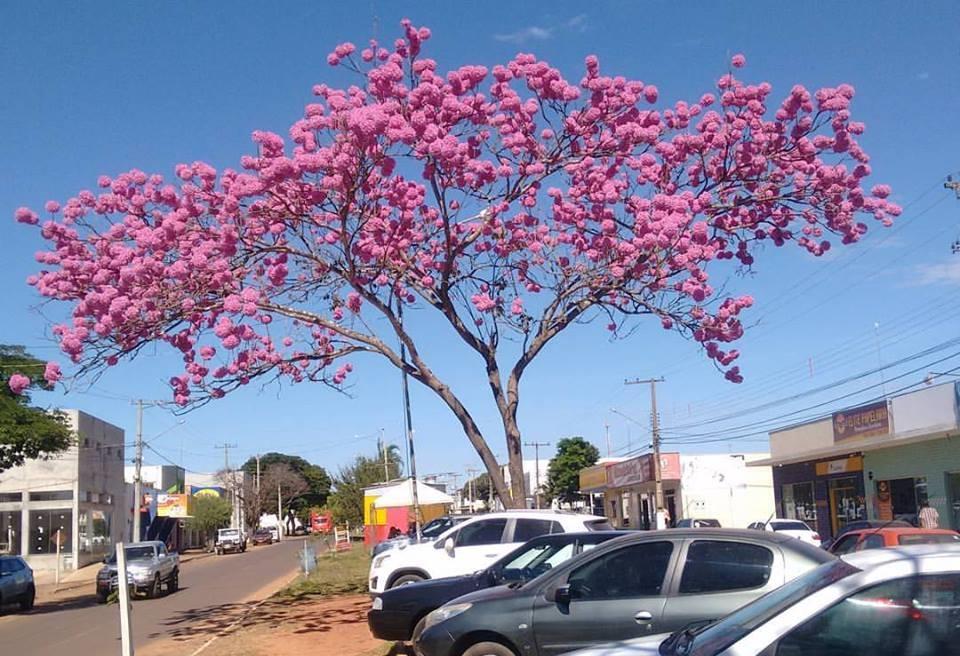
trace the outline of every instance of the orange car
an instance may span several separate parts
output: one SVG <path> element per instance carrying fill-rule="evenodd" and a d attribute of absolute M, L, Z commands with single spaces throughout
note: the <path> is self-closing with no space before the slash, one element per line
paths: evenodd
<path fill-rule="evenodd" d="M 953 530 L 943 529 L 936 529 L 892 527 L 875 529 L 865 529 L 848 532 L 831 545 L 829 551 L 839 556 L 851 552 L 869 549 L 924 544 L 949 543 L 960 544 L 960 533 Z"/>

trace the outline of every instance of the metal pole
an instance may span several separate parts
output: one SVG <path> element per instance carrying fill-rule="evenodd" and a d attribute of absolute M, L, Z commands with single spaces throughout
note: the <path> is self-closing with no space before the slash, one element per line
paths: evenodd
<path fill-rule="evenodd" d="M 278 501 L 277 527 L 278 533 L 278 541 L 282 541 L 282 504 L 281 489 L 281 485 L 278 483 L 277 487 Z"/>
<path fill-rule="evenodd" d="M 133 528 L 132 541 L 136 542 L 141 540 L 142 535 L 141 528 L 142 481 L 141 474 L 143 451 L 143 437 L 142 433 L 143 415 L 143 401 L 138 399 L 135 403 L 137 407 L 135 453 L 134 496 L 133 521 Z"/>
<path fill-rule="evenodd" d="M 660 512 L 664 507 L 664 499 L 661 472 L 660 447 L 660 433 L 656 394 L 656 382 L 665 382 L 663 377 L 656 378 L 628 380 L 624 383 L 628 385 L 637 384 L 649 384 L 651 391 L 651 414 L 653 471 L 655 482 L 655 511 L 659 523 Z"/>
<path fill-rule="evenodd" d="M 419 540 L 421 529 L 421 522 L 417 482 L 416 464 L 412 420 L 407 370 L 402 368 L 402 392 L 405 415 L 405 427 L 407 439 L 409 462 L 409 471 L 412 488 L 412 498 L 414 509 L 415 533 Z M 405 344 L 401 338 L 400 348 L 401 364 L 406 365 L 406 348 Z M 402 327 L 403 313 L 403 303 L 401 299 L 398 303 L 398 318 Z"/>
<path fill-rule="evenodd" d="M 524 443 L 524 446 L 533 446 L 535 449 L 535 481 L 533 491 L 536 509 L 540 509 L 540 480 L 539 457 L 539 447 L 544 446 L 548 446 L 551 444 L 547 442 L 534 442 L 530 443 Z"/>
<path fill-rule="evenodd" d="M 120 542 L 115 545 L 118 570 L 118 587 L 120 610 L 121 656 L 133 656 L 134 650 L 132 636 L 131 609 L 129 589 L 127 582 L 127 568 L 124 543 Z"/>
<path fill-rule="evenodd" d="M 608 459 L 611 455 L 611 445 L 610 440 L 609 423 L 605 422 L 604 426 L 605 428 L 605 432 L 607 452 Z"/>
<path fill-rule="evenodd" d="M 55 584 L 58 588 L 60 582 L 61 568 L 61 551 L 62 533 L 61 529 L 58 529 L 55 534 L 56 550 L 56 563 Z"/>
<path fill-rule="evenodd" d="M 388 462 L 388 451 L 386 443 L 384 437 L 384 430 L 382 427 L 380 430 L 380 439 L 382 451 L 384 471 L 384 482 L 388 482 L 390 480 Z"/>

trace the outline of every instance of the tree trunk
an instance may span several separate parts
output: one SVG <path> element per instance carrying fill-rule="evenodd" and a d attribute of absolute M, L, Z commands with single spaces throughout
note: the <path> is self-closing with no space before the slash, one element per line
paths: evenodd
<path fill-rule="evenodd" d="M 506 432 L 506 440 L 508 452 L 508 467 L 510 475 L 510 493 L 512 503 L 506 507 L 521 509 L 526 507 L 526 501 L 525 478 L 523 468 L 521 435 L 515 423 L 511 421 L 511 425 Z"/>

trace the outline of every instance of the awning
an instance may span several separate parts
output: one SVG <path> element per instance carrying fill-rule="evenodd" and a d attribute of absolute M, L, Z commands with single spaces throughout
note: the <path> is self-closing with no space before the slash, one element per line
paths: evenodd
<path fill-rule="evenodd" d="M 956 429 L 932 432 L 927 431 L 908 433 L 897 435 L 883 435 L 856 441 L 843 442 L 831 446 L 783 457 L 774 457 L 748 462 L 747 466 L 751 467 L 784 465 L 826 459 L 856 453 L 864 453 L 953 437 L 960 435 Z"/>
<path fill-rule="evenodd" d="M 384 489 L 382 494 L 377 498 L 373 505 L 377 508 L 407 507 L 413 505 L 413 486 L 410 478 L 389 488 Z M 442 504 L 452 504 L 455 500 L 450 496 L 418 480 L 416 488 L 419 506 Z"/>

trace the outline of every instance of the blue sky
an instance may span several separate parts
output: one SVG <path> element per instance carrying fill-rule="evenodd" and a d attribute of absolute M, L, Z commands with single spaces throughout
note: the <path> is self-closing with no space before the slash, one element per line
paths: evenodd
<path fill-rule="evenodd" d="M 584 434 L 605 450 L 604 423 L 609 423 L 613 450 L 623 452 L 648 440 L 645 428 L 609 411 L 612 407 L 644 424 L 649 417 L 647 389 L 622 385 L 625 377 L 667 376 L 659 391 L 665 435 L 683 450 L 765 450 L 761 429 L 817 413 L 803 409 L 852 392 L 845 404 L 920 381 L 927 366 L 939 372 L 960 365 L 960 356 L 932 365 L 960 348 L 946 348 L 852 383 L 747 414 L 751 409 L 899 359 L 957 336 L 960 256 L 950 256 L 950 243 L 960 236 L 960 202 L 941 186 L 946 175 L 960 169 L 956 119 L 960 114 L 960 4 L 927 2 L 919 12 L 897 3 L 805 3 L 780 12 L 765 3 L 469 3 L 292 3 L 279 9 L 260 3 L 8 3 L 0 12 L 0 219 L 0 284 L 7 316 L 0 326 L 0 342 L 26 344 L 37 356 L 54 358 L 43 315 L 57 317 L 63 308 L 42 308 L 24 280 L 36 267 L 31 256 L 41 246 L 36 232 L 12 222 L 14 208 L 68 197 L 106 175 L 136 167 L 170 175 L 176 162 L 199 160 L 230 167 L 250 149 L 249 135 L 255 128 L 283 132 L 299 116 L 315 82 L 346 83 L 348 78 L 325 64 L 326 54 L 341 40 L 363 43 L 374 33 L 391 42 L 404 15 L 434 30 L 427 51 L 445 70 L 469 63 L 502 64 L 518 51 L 532 51 L 578 80 L 586 54 L 597 53 L 604 70 L 658 84 L 662 102 L 698 98 L 725 71 L 730 54 L 747 54 L 746 78 L 771 81 L 778 96 L 798 82 L 813 88 L 847 81 L 858 89 L 852 112 L 869 127 L 862 143 L 873 158 L 874 181 L 890 183 L 906 211 L 893 230 L 874 229 L 863 243 L 816 260 L 795 248 L 769 249 L 759 255 L 753 276 L 732 282 L 758 299 L 747 321 L 755 324 L 740 343 L 745 384 L 727 384 L 688 341 L 654 327 L 641 329 L 629 340 L 611 343 L 601 323 L 567 331 L 528 372 L 520 406 L 525 439 L 552 442 L 567 435 Z M 379 428 L 394 442 L 402 435 L 399 375 L 370 357 L 357 362 L 349 398 L 317 386 L 251 388 L 201 408 L 152 443 L 158 452 L 195 470 L 213 470 L 223 461 L 214 443 L 237 442 L 234 459 L 269 450 L 292 451 L 333 470 L 359 452 L 372 452 Z M 82 408 L 134 432 L 133 398 L 168 399 L 165 379 L 178 370 L 176 357 L 162 351 L 114 369 L 93 385 L 36 397 L 40 403 Z M 414 326 L 429 343 L 427 354 L 485 427 L 495 452 L 505 452 L 479 363 L 445 330 L 417 315 Z M 479 462 L 449 412 L 428 392 L 413 385 L 413 410 L 421 472 L 461 471 Z M 147 438 L 174 425 L 177 420 L 162 409 L 150 409 L 145 420 Z"/>

